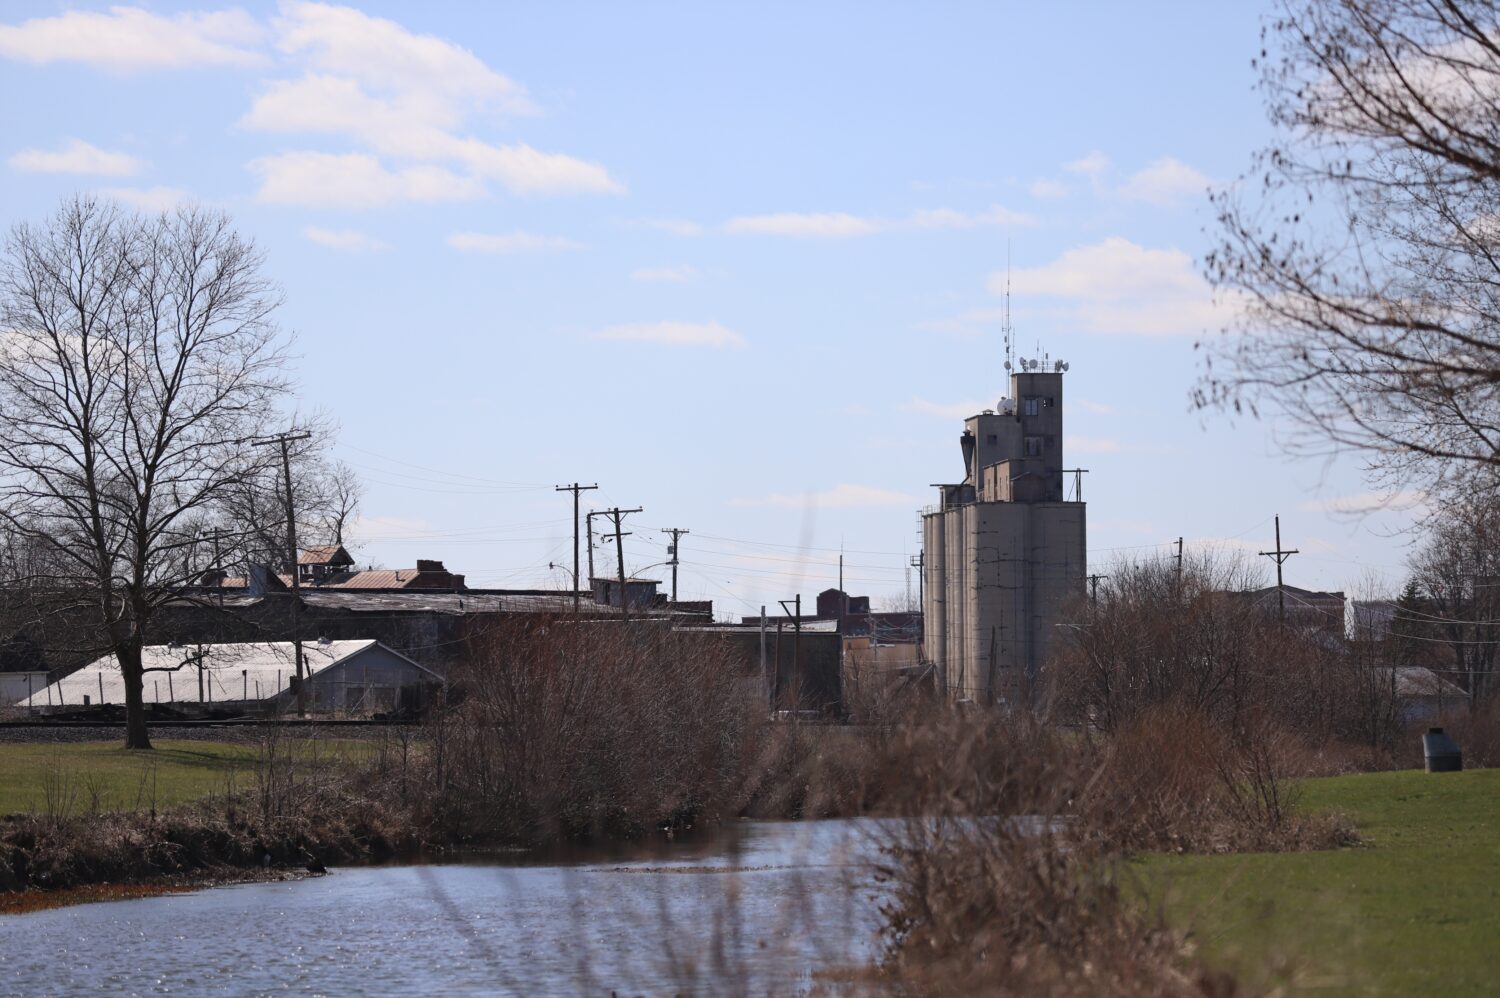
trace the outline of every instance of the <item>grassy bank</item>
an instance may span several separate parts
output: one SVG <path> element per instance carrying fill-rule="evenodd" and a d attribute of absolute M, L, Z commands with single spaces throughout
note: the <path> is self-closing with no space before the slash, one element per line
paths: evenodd
<path fill-rule="evenodd" d="M 0 744 L 0 815 L 34 813 L 69 814 L 92 811 L 138 810 L 169 807 L 248 786 L 261 753 L 259 744 L 184 740 L 158 740 L 152 751 L 132 751 L 121 748 L 118 739 L 97 742 Z M 288 739 L 289 748 L 304 759 L 357 757 L 372 750 L 365 743 L 334 740 Z"/>
<path fill-rule="evenodd" d="M 1332 851 L 1150 857 L 1137 865 L 1154 903 L 1162 904 L 1169 923 L 1191 928 L 1206 960 L 1230 970 L 1254 991 L 1285 984 L 1293 988 L 1354 992 L 1449 994 L 1488 992 L 1500 977 L 1500 878 L 1500 769 L 1436 775 L 1411 770 L 1307 780 L 1301 784 L 1303 810 L 1341 812 L 1354 822 L 1366 844 Z"/>

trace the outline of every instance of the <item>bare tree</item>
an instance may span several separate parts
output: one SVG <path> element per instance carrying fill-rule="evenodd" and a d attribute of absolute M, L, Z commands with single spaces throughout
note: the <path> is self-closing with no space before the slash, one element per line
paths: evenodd
<path fill-rule="evenodd" d="M 1411 566 L 1417 587 L 1426 598 L 1420 606 L 1408 609 L 1447 645 L 1454 672 L 1476 703 L 1492 692 L 1500 644 L 1500 627 L 1495 623 L 1500 600 L 1495 588 L 1500 585 L 1500 505 L 1492 495 L 1448 505 L 1428 523 L 1425 541 L 1413 556 Z"/>
<path fill-rule="evenodd" d="M 334 430 L 329 420 L 322 415 L 293 419 L 298 428 L 310 431 L 312 437 L 292 442 L 289 453 L 293 489 L 292 504 L 297 521 L 296 532 L 301 548 L 348 542 L 347 528 L 357 517 L 363 488 L 352 468 L 341 462 L 328 462 L 323 451 Z M 227 556 L 230 562 L 242 573 L 257 565 L 289 573 L 295 568 L 286 564 L 286 498 L 278 451 L 263 473 L 236 483 L 228 490 L 222 512 L 222 533 L 237 539 L 237 548 Z"/>
<path fill-rule="evenodd" d="M 1231 722 L 1238 722 L 1260 677 L 1260 663 L 1274 635 L 1266 614 L 1241 594 L 1259 588 L 1259 567 L 1207 553 L 1189 554 L 1180 570 L 1173 559 L 1162 557 L 1117 561 L 1095 596 L 1075 601 L 1063 626 L 1063 638 L 1051 664 L 1053 706 L 1061 715 L 1111 732 L 1149 706 L 1175 702 Z"/>
<path fill-rule="evenodd" d="M 1290 0 L 1268 28 L 1259 64 L 1269 115 L 1281 139 L 1258 155 L 1248 176 L 1215 195 L 1222 239 L 1205 263 L 1208 276 L 1239 316 L 1230 335 L 1215 342 L 1194 397 L 1200 406 L 1278 410 L 1293 428 L 1285 442 L 1296 451 L 1355 450 L 1369 457 L 1376 480 L 1390 487 L 1412 482 L 1440 488 L 1500 471 L 1500 14 L 1486 0 Z"/>
<path fill-rule="evenodd" d="M 262 254 L 220 213 L 190 206 L 151 219 L 126 213 L 112 204 L 81 197 L 66 202 L 46 224 L 14 227 L 0 259 L 0 465 L 0 517 L 14 532 L 43 540 L 57 556 L 57 589 L 89 593 L 94 615 L 126 681 L 126 747 L 150 748 L 143 702 L 143 649 L 159 609 L 195 582 L 203 567 L 188 553 L 200 546 L 201 530 L 224 520 L 226 500 L 244 483 L 264 473 L 267 450 L 242 445 L 280 421 L 277 406 L 287 394 L 285 343 L 273 319 L 281 294 L 262 272 Z"/>
<path fill-rule="evenodd" d="M 345 546 L 349 541 L 346 531 L 357 518 L 363 495 L 363 486 L 353 468 L 343 462 L 337 462 L 328 467 L 323 479 L 322 500 L 317 506 L 320 513 L 322 533 L 329 544 Z"/>

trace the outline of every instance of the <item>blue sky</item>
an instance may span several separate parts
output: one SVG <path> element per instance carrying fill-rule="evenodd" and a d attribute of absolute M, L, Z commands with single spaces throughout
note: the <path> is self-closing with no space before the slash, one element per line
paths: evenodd
<path fill-rule="evenodd" d="M 296 336 L 304 406 L 327 409 L 342 426 L 337 452 L 366 477 L 361 560 L 396 567 L 433 556 L 481 586 L 564 585 L 571 552 L 570 500 L 554 483 L 599 482 L 593 505 L 642 506 L 626 544 L 629 569 L 663 578 L 664 527 L 685 527 L 681 592 L 733 613 L 831 585 L 842 544 L 849 590 L 884 597 L 903 591 L 929 484 L 958 477 L 961 417 L 1004 393 L 1000 322 L 1008 254 L 1019 352 L 1067 359 L 1067 463 L 1084 466 L 1094 566 L 1185 536 L 1189 544 L 1269 548 L 1272 514 L 1281 513 L 1291 584 L 1353 588 L 1370 569 L 1399 580 L 1407 513 L 1347 514 L 1371 503 L 1356 460 L 1288 462 L 1270 425 L 1190 413 L 1196 337 L 1221 322 L 1195 262 L 1212 240 L 1205 188 L 1234 180 L 1269 136 L 1252 73 L 1263 13 L 1252 4 L 406 4 L 117 7 L 9 2 L 0 16 L 0 221 L 38 219 L 72 191 L 104 191 L 150 210 L 186 197 L 225 207 L 260 245 L 287 298 L 281 323 Z"/>

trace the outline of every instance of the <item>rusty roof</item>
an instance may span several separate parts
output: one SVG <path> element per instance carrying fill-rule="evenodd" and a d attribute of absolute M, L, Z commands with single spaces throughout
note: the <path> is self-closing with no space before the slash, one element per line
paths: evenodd
<path fill-rule="evenodd" d="M 298 558 L 298 565 L 353 564 L 353 559 L 342 545 L 335 544 L 311 548 L 301 551 Z"/>

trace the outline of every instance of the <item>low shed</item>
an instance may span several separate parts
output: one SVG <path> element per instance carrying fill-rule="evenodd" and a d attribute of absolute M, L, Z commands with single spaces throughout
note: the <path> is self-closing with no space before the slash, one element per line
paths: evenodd
<path fill-rule="evenodd" d="M 294 703 L 295 651 L 292 642 L 149 645 L 143 650 L 145 703 L 233 705 L 256 711 L 290 706 Z M 420 664 L 374 640 L 325 640 L 303 643 L 303 657 L 308 678 L 308 707 L 318 710 L 387 711 L 418 704 L 423 689 L 442 683 L 441 678 Z M 73 707 L 96 704 L 124 705 L 124 680 L 114 656 L 103 657 L 32 694 L 19 705 L 36 708 Z"/>

